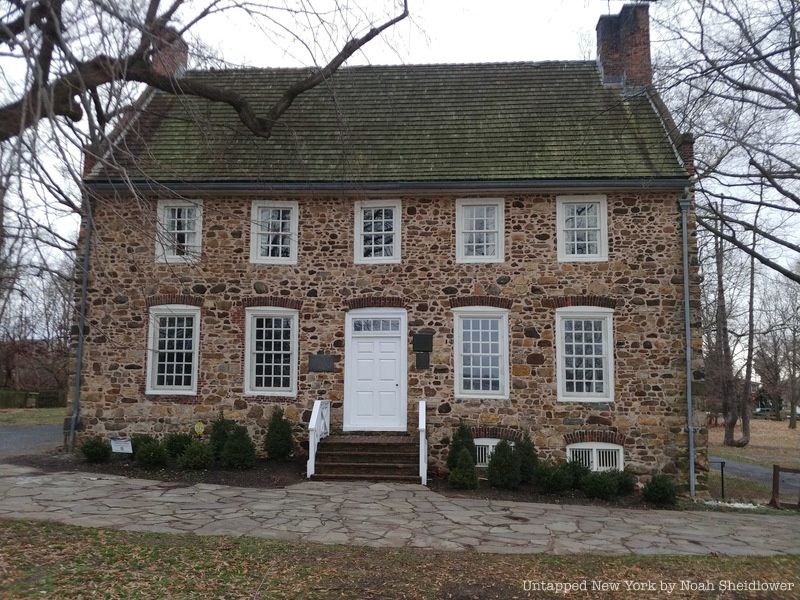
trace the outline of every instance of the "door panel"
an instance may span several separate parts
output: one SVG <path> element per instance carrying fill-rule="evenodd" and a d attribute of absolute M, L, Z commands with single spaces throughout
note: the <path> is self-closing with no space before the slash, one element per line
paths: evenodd
<path fill-rule="evenodd" d="M 346 353 L 345 410 L 345 429 L 354 430 L 406 430 L 405 363 L 403 354 L 405 350 L 402 335 L 360 335 L 349 330 Z"/>

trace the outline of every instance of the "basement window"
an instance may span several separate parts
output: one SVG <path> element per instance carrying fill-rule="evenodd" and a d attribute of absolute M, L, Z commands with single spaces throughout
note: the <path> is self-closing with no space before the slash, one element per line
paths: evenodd
<path fill-rule="evenodd" d="M 623 460 L 624 453 L 622 446 L 616 444 L 596 442 L 583 442 L 567 445 L 567 459 L 579 463 L 593 471 L 604 471 L 615 470 L 620 471 L 624 469 Z"/>
<path fill-rule="evenodd" d="M 490 459 L 496 447 L 501 440 L 496 438 L 476 438 L 474 442 L 476 449 L 476 467 L 487 467 Z M 509 442 L 512 446 L 513 446 L 513 442 Z"/>

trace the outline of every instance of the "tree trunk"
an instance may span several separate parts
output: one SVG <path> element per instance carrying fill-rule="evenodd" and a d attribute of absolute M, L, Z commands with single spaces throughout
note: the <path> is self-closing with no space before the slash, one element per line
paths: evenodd
<path fill-rule="evenodd" d="M 722 240 L 715 238 L 714 240 L 716 271 L 716 351 L 718 364 L 718 391 L 720 395 L 725 429 L 724 434 L 724 446 L 735 446 L 735 428 L 738 421 L 738 409 L 733 379 L 731 350 L 729 340 L 727 311 L 724 290 L 724 268 Z"/>

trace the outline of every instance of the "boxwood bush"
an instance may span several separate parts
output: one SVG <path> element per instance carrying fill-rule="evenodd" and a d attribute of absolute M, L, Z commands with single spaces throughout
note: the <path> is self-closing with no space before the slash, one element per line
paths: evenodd
<path fill-rule="evenodd" d="M 253 467 L 255 463 L 255 446 L 250 437 L 245 426 L 234 424 L 227 434 L 225 443 L 220 453 L 219 459 L 220 463 L 224 468 L 235 469 L 248 469 Z"/>
<path fill-rule="evenodd" d="M 620 480 L 618 471 L 604 471 L 600 472 L 591 472 L 585 475 L 581 481 L 581 488 L 587 497 L 605 500 L 610 500 L 619 495 L 619 486 Z"/>
<path fill-rule="evenodd" d="M 134 461 L 141 467 L 146 469 L 163 467 L 166 466 L 168 458 L 166 450 L 163 444 L 155 440 L 140 446 L 134 455 Z"/>
<path fill-rule="evenodd" d="M 133 434 L 130 439 L 131 439 L 132 449 L 132 457 L 135 459 L 140 450 L 146 446 L 151 444 L 158 443 L 158 441 L 154 436 L 147 434 Z"/>
<path fill-rule="evenodd" d="M 181 455 L 188 446 L 189 446 L 193 439 L 191 435 L 187 433 L 170 433 L 165 437 L 164 442 L 165 449 L 169 457 L 176 458 Z"/>
<path fill-rule="evenodd" d="M 201 470 L 208 469 L 212 464 L 214 459 L 213 452 L 209 444 L 204 443 L 198 440 L 191 440 L 177 459 L 177 464 L 181 469 L 192 470 Z"/>
<path fill-rule="evenodd" d="M 626 469 L 617 473 L 619 488 L 619 494 L 624 496 L 634 494 L 636 483 L 636 478 L 634 474 Z"/>
<path fill-rule="evenodd" d="M 93 464 L 102 463 L 108 461 L 112 455 L 112 451 L 110 442 L 102 438 L 97 437 L 93 437 L 84 441 L 81 447 L 81 451 L 88 462 Z"/>
<path fill-rule="evenodd" d="M 448 483 L 451 488 L 458 489 L 476 489 L 478 485 L 478 481 L 477 472 L 474 459 L 467 448 L 462 447 L 459 455 L 459 459 L 455 467 L 449 472 Z"/>
<path fill-rule="evenodd" d="M 539 492 L 547 494 L 560 494 L 573 488 L 574 476 L 571 470 L 564 463 L 556 465 L 551 462 L 540 461 L 535 469 L 533 482 L 534 486 Z"/>
<path fill-rule="evenodd" d="M 570 484 L 570 489 L 581 489 L 583 478 L 587 476 L 591 473 L 591 470 L 578 461 L 570 461 L 563 463 L 563 467 L 569 475 L 571 479 Z"/>
<path fill-rule="evenodd" d="M 674 505 L 677 501 L 677 488 L 673 479 L 665 474 L 658 474 L 653 476 L 649 482 L 643 487 L 643 496 L 644 500 L 650 503 L 663 506 Z"/>

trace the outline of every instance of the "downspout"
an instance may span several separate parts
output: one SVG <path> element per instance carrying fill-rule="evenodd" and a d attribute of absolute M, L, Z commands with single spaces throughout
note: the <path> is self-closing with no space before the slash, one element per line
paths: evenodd
<path fill-rule="evenodd" d="M 692 376 L 692 343 L 691 322 L 689 256 L 688 231 L 688 211 L 690 207 L 689 191 L 687 189 L 679 201 L 679 209 L 681 214 L 683 269 L 684 322 L 685 336 L 685 356 L 686 362 L 685 366 L 687 410 L 688 453 L 689 477 L 689 492 L 691 497 L 695 498 L 695 442 L 693 416 Z"/>
<path fill-rule="evenodd" d="M 86 310 L 88 290 L 89 260 L 91 249 L 91 241 L 93 229 L 93 221 L 91 201 L 87 196 L 86 203 L 87 226 L 82 264 L 82 277 L 78 321 L 78 336 L 76 354 L 76 369 L 74 399 L 70 424 L 68 443 L 68 449 L 71 453 L 74 449 L 76 433 L 80 411 L 83 356 L 84 350 L 85 332 Z"/>

